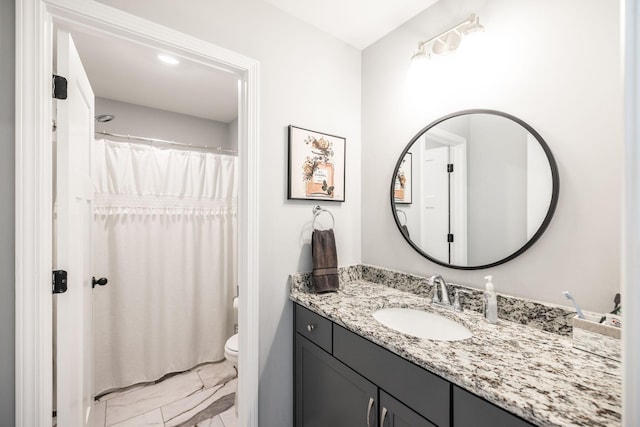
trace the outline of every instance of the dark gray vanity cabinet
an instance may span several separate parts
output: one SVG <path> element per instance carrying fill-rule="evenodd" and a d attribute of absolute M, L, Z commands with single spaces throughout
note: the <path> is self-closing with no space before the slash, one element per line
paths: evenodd
<path fill-rule="evenodd" d="M 333 356 L 374 383 L 382 389 L 435 425 L 440 426 L 450 426 L 450 383 L 443 379 L 350 331 L 334 323 L 333 328 Z"/>
<path fill-rule="evenodd" d="M 530 427 L 534 425 L 494 405 L 479 397 L 454 385 L 453 388 L 454 427 L 494 427 L 498 426 L 513 427 Z"/>
<path fill-rule="evenodd" d="M 532 425 L 518 417 L 454 385 L 421 367 L 295 303 L 294 323 L 295 327 L 295 427 L 458 427 L 524 427 Z"/>
<path fill-rule="evenodd" d="M 380 427 L 433 427 L 436 426 L 425 419 L 402 403 L 380 389 L 379 395 L 380 413 Z"/>
<path fill-rule="evenodd" d="M 331 354 L 336 343 L 341 353 L 348 352 L 348 348 L 353 344 L 349 338 L 359 337 L 343 329 L 336 334 L 335 329 L 339 327 L 328 320 L 296 304 L 295 312 L 295 427 L 410 427 L 431 427 L 435 426 L 395 398 L 383 391 L 375 384 Z M 364 364 L 361 370 L 368 371 L 377 364 L 374 359 L 374 365 Z M 379 421 L 381 415 L 385 417 L 382 426 Z M 361 352 L 362 347 L 355 343 Z M 381 364 L 387 362 L 380 359 Z M 339 341 L 334 340 L 339 335 Z"/>
<path fill-rule="evenodd" d="M 309 427 L 338 427 L 377 426 L 377 396 L 378 390 L 375 385 L 350 369 L 312 342 L 298 335 L 296 339 L 296 380 L 295 395 L 296 416 L 295 425 Z"/>

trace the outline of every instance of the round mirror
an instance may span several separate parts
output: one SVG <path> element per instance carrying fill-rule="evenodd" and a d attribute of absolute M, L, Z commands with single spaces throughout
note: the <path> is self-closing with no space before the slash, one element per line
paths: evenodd
<path fill-rule="evenodd" d="M 441 265 L 458 269 L 482 269 L 505 263 L 524 252 L 541 236 L 552 218 L 558 200 L 559 179 L 557 166 L 549 148 L 540 135 L 530 126 L 518 118 L 502 112 L 490 110 L 467 110 L 445 116 L 428 125 L 411 140 L 396 163 L 391 185 L 391 206 L 397 226 L 408 243 L 426 258 Z"/>

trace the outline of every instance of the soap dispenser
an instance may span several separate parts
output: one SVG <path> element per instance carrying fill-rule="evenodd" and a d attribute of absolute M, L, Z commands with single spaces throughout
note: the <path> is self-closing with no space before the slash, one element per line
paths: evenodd
<path fill-rule="evenodd" d="M 486 281 L 487 279 L 486 288 L 484 294 L 484 315 L 487 321 L 493 324 L 497 323 L 497 298 L 494 290 L 494 286 L 492 282 L 492 276 L 485 276 Z"/>

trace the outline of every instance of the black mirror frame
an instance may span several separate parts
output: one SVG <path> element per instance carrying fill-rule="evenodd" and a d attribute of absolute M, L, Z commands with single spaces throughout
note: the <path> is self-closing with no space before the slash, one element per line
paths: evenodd
<path fill-rule="evenodd" d="M 539 133 L 524 121 L 510 114 L 495 110 L 487 109 L 470 109 L 451 113 L 436 120 L 425 127 L 416 134 L 405 147 L 400 155 L 393 172 L 390 190 L 390 205 L 392 210 L 392 214 L 397 227 L 404 239 L 409 243 L 411 247 L 428 260 L 442 266 L 454 269 L 465 270 L 478 270 L 493 267 L 507 262 L 517 257 L 530 248 L 541 236 L 547 228 L 555 212 L 557 206 L 559 195 L 559 174 L 557 165 L 549 147 Z M 394 197 L 395 177 L 398 171 L 402 161 L 415 142 L 426 132 L 433 127 L 448 119 L 469 114 L 490 114 L 500 116 L 511 120 L 519 124 L 535 137 L 543 149 L 550 165 L 552 176 L 552 196 L 548 211 L 542 223 L 534 235 L 521 247 L 510 255 L 497 261 L 488 264 L 477 266 L 463 266 L 450 264 L 434 258 L 425 252 L 412 241 L 402 230 L 400 221 L 397 214 Z"/>

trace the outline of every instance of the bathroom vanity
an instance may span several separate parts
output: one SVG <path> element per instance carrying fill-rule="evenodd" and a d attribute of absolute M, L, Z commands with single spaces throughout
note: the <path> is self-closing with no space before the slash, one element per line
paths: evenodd
<path fill-rule="evenodd" d="M 487 324 L 480 314 L 470 309 L 457 313 L 432 305 L 426 287 L 404 286 L 402 281 L 394 283 L 386 278 L 382 284 L 368 281 L 386 274 L 371 274 L 364 279 L 355 267 L 348 273 L 342 272 L 340 292 L 320 295 L 306 291 L 304 275 L 292 275 L 291 298 L 294 302 L 295 332 L 295 426 L 446 426 L 621 425 L 621 364 L 574 349 L 569 338 L 559 333 L 546 332 L 534 327 L 503 320 L 496 325 Z M 471 338 L 458 341 L 438 341 L 421 339 L 397 332 L 378 323 L 371 314 L 377 310 L 390 307 L 407 307 L 433 312 L 461 323 L 474 333 Z M 402 273 L 394 273 L 394 278 L 402 277 Z"/>
<path fill-rule="evenodd" d="M 299 305 L 295 307 L 296 335 L 295 339 L 296 365 L 296 425 L 303 426 L 308 418 L 327 426 L 349 426 L 364 425 L 365 419 L 370 426 L 420 427 L 425 426 L 530 426 L 533 425 L 501 409 L 379 346 Z"/>

